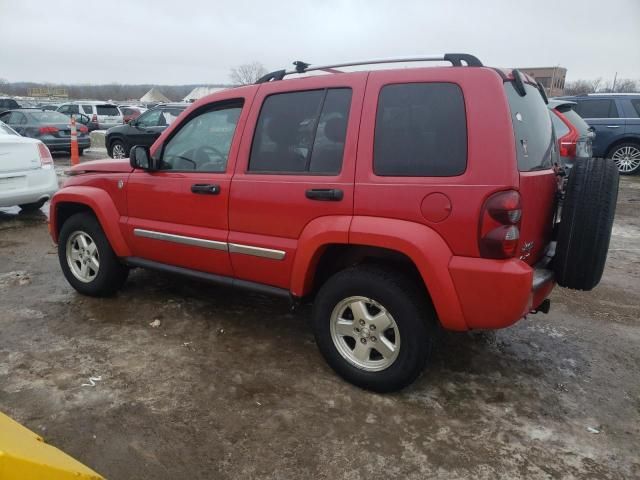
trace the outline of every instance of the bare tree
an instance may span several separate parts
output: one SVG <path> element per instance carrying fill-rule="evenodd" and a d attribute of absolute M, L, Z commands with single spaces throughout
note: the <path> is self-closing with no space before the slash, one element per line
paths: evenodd
<path fill-rule="evenodd" d="M 605 90 L 606 92 L 619 93 L 635 93 L 640 91 L 640 85 L 637 81 L 630 79 L 617 79 L 615 85 L 612 85 L 612 83 L 608 84 Z"/>
<path fill-rule="evenodd" d="M 574 80 L 576 81 L 566 82 L 564 90 L 564 95 L 580 95 L 594 92 L 592 82 L 584 80 Z"/>
<path fill-rule="evenodd" d="M 261 77 L 267 73 L 267 71 L 261 63 L 257 62 L 253 62 L 249 64 L 244 64 L 231 69 L 230 76 L 233 83 L 237 85 L 246 85 L 254 83 Z"/>

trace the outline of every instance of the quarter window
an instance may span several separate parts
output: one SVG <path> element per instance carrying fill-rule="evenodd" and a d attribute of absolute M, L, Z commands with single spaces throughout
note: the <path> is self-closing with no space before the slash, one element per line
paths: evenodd
<path fill-rule="evenodd" d="M 466 168 L 467 158 L 467 133 L 465 109 L 462 91 L 457 85 L 450 83 L 416 83 L 384 86 L 380 93 L 376 118 L 374 146 L 374 172 L 380 176 L 455 176 L 463 173 Z"/>
<path fill-rule="evenodd" d="M 263 173 L 301 173 L 323 175 L 334 175 L 340 172 L 342 164 L 348 117 L 352 93 L 348 88 L 329 89 L 286 93 L 268 96 L 263 104 L 256 128 L 249 163 L 249 171 Z"/>
<path fill-rule="evenodd" d="M 242 104 L 237 103 L 232 106 L 201 112 L 183 124 L 167 143 L 164 149 L 159 168 L 163 170 L 199 171 L 225 173 L 234 132 L 242 109 Z"/>
<path fill-rule="evenodd" d="M 577 102 L 576 111 L 582 118 L 618 118 L 618 112 L 614 101 L 610 99 L 592 99 L 590 100 L 580 100 Z"/>

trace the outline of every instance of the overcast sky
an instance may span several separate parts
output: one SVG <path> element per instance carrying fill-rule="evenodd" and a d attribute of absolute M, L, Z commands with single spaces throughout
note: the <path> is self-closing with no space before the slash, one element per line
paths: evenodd
<path fill-rule="evenodd" d="M 46 81 L 54 83 L 144 83 L 167 84 L 229 82 L 229 69 L 236 65 L 259 60 L 269 71 L 287 66 L 296 59 L 318 64 L 370 58 L 451 52 L 472 52 L 488 66 L 562 66 L 568 68 L 568 79 L 611 77 L 640 79 L 640 0 L 534 0 L 528 1 L 490 0 L 343 1 L 267 0 L 201 0 L 83 0 L 0 0 L 0 77 L 10 81 Z"/>

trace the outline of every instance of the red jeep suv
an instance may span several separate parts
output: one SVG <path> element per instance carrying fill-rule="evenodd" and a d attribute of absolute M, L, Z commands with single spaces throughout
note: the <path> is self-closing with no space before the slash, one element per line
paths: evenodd
<path fill-rule="evenodd" d="M 572 169 L 567 181 L 559 164 L 556 139 L 542 87 L 519 72 L 484 67 L 478 59 L 466 53 L 321 66 L 295 62 L 295 70 L 271 72 L 253 85 L 216 92 L 192 105 L 149 147 L 133 146 L 129 160 L 88 161 L 71 169 L 71 177 L 51 201 L 50 227 L 64 275 L 74 288 L 85 295 L 102 296 L 115 293 L 124 283 L 131 267 L 145 267 L 271 294 L 286 295 L 294 301 L 312 300 L 315 338 L 323 355 L 334 370 L 353 384 L 376 391 L 394 391 L 409 384 L 422 372 L 439 327 L 456 331 L 505 328 L 532 312 L 549 310 L 548 295 L 555 284 L 588 291 L 599 282 L 604 267 L 617 195 L 617 170 L 610 161 L 585 160 Z M 452 65 L 349 72 L 339 68 L 368 63 L 402 62 L 435 61 Z"/>

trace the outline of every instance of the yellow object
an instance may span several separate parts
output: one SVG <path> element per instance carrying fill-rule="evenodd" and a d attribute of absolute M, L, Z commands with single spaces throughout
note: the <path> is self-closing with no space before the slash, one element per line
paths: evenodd
<path fill-rule="evenodd" d="M 104 478 L 60 450 L 44 442 L 43 438 L 27 429 L 4 414 L 0 413 L 0 480 L 104 480 Z"/>

